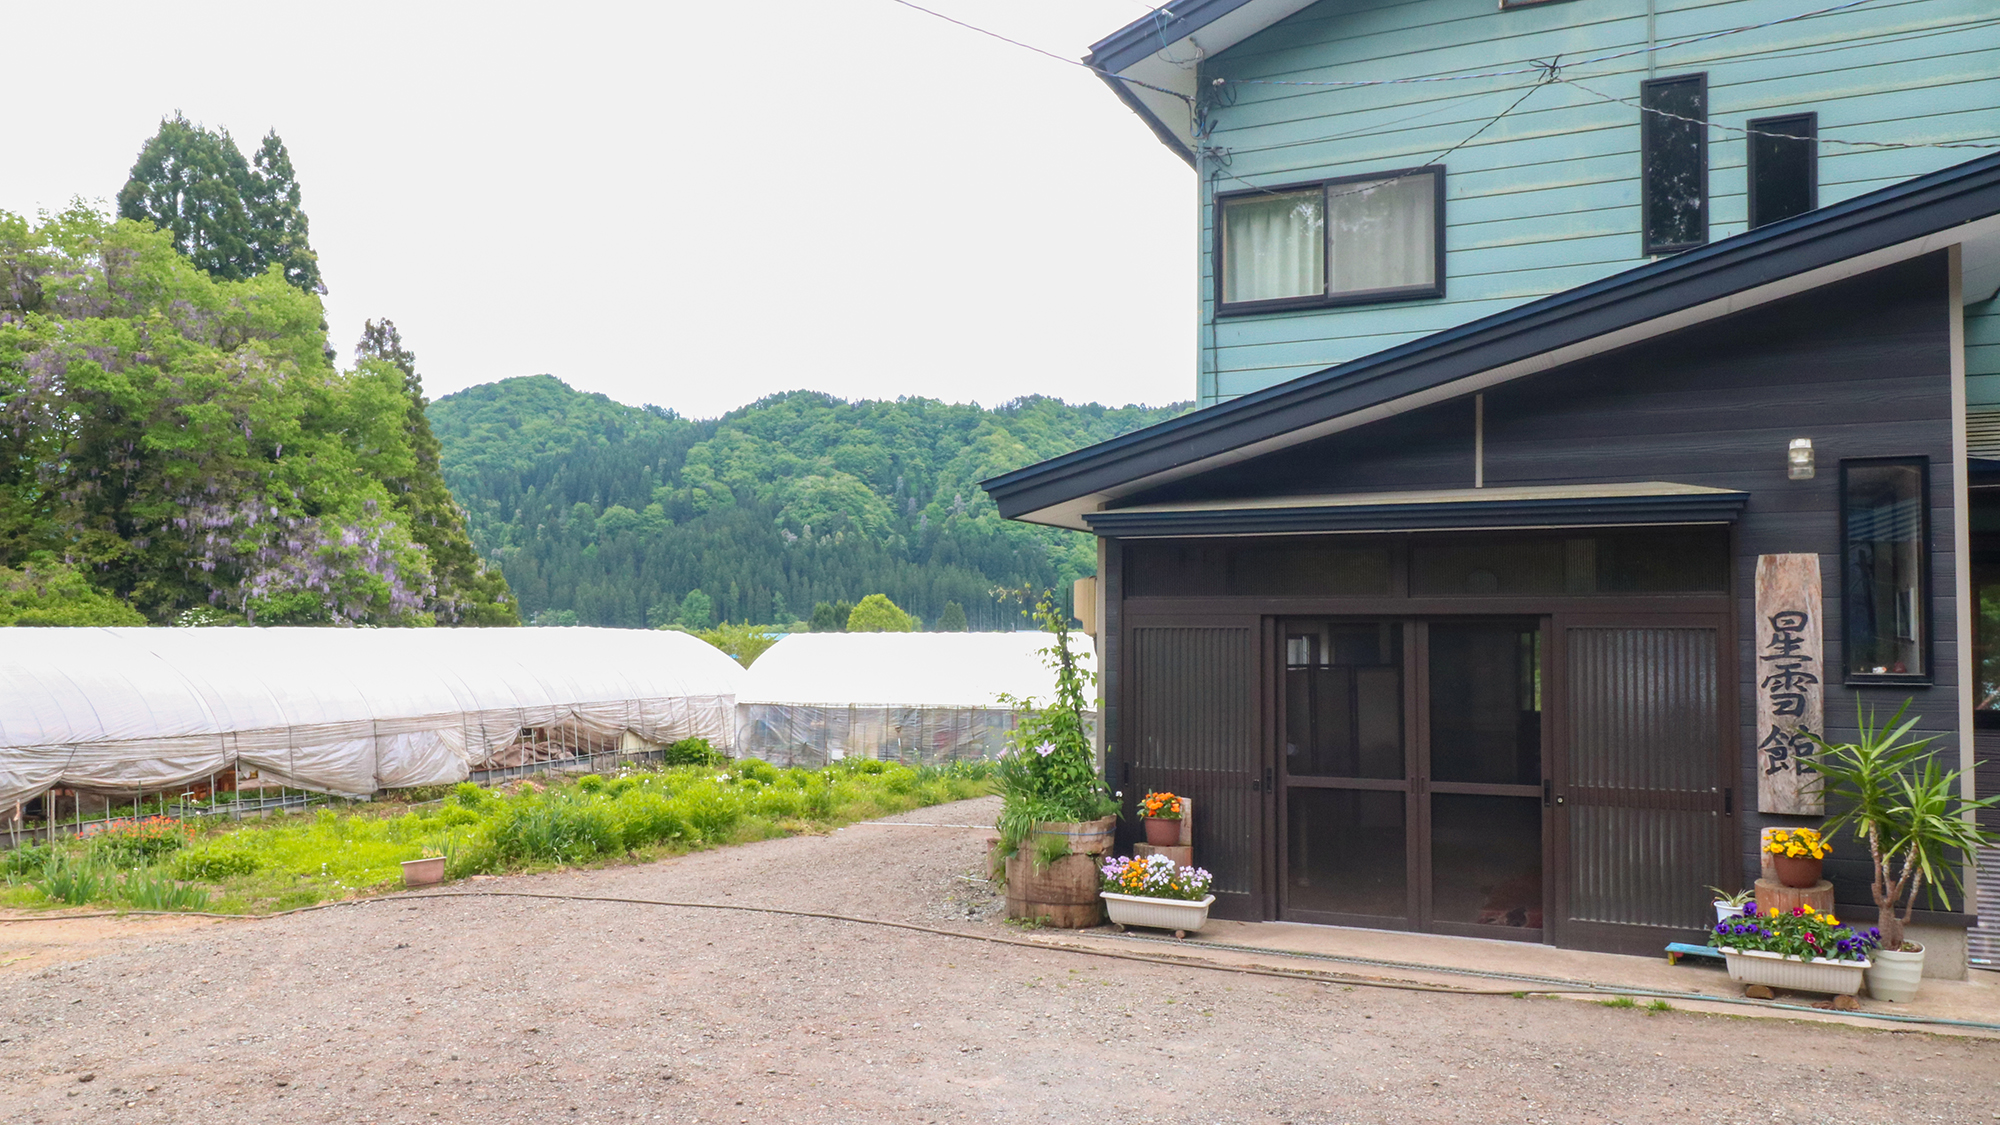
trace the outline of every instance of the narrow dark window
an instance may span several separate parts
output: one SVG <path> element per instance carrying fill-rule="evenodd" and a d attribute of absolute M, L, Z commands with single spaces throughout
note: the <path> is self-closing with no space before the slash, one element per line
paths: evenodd
<path fill-rule="evenodd" d="M 1707 109 L 1705 73 L 1647 81 L 1641 87 L 1642 225 L 1645 255 L 1672 253 L 1704 244 L 1708 240 L 1706 132 Z"/>
<path fill-rule="evenodd" d="M 1756 119 L 1748 121 L 1748 199 L 1749 227 L 1754 228 L 1804 213 L 1817 207 L 1817 114 L 1806 114 Z"/>
<path fill-rule="evenodd" d="M 1925 682 L 1929 681 L 1928 462 L 1922 458 L 1842 461 L 1843 578 L 1842 583 L 1845 672 L 1849 681 Z"/>

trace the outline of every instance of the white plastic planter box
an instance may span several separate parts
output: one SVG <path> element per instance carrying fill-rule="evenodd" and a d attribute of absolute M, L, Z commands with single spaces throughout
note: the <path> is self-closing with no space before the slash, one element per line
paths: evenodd
<path fill-rule="evenodd" d="M 1124 926 L 1140 926 L 1184 932 L 1198 932 L 1205 924 L 1215 896 L 1210 894 L 1197 901 L 1168 899 L 1101 892 L 1111 922 Z"/>
<path fill-rule="evenodd" d="M 1816 959 L 1809 962 L 1797 957 L 1762 951 L 1740 951 L 1720 946 L 1725 958 L 1730 979 L 1745 984 L 1757 984 L 1797 991 L 1853 995 L 1859 991 L 1870 962 L 1866 960 L 1857 961 Z"/>

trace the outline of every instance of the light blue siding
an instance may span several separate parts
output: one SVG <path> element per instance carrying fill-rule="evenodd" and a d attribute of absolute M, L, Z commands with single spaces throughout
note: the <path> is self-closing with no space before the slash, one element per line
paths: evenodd
<path fill-rule="evenodd" d="M 1706 72 L 1711 123 L 1740 130 L 1750 118 L 1811 111 L 1820 115 L 1820 203 L 1830 204 L 1977 156 L 1981 149 L 1871 148 L 1838 141 L 2000 144 L 2000 22 L 1992 0 L 1881 0 L 1851 10 L 1595 64 L 1582 59 L 1792 16 L 1826 3 L 1813 0 L 1586 0 L 1500 12 L 1493 0 L 1325 0 L 1200 64 L 1210 133 L 1201 159 L 1203 315 L 1198 395 L 1208 405 L 1640 265 L 1639 110 L 1605 98 L 1636 100 L 1645 77 Z M 1211 304 L 1214 193 L 1429 163 L 1456 146 L 1447 158 L 1446 298 L 1401 303 L 1216 318 Z M 1746 146 L 1742 133 L 1710 128 L 1710 238 L 1719 239 L 1747 229 Z M 1536 85 L 1532 74 L 1348 89 L 1259 83 L 1392 79 L 1512 70 L 1560 55 L 1573 82 Z M 1967 309 L 1968 373 L 2000 377 L 2000 308 Z M 2000 378 L 1978 385 L 1973 401 L 2000 405 Z M 1533 87 L 1525 102 L 1497 123 L 1493 118 Z"/>
<path fill-rule="evenodd" d="M 1968 406 L 1975 409 L 2000 410 L 2000 297 L 1965 306 L 1964 315 Z"/>

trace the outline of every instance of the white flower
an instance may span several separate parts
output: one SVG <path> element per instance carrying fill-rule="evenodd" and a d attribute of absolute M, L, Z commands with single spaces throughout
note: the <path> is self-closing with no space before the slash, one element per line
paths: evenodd
<path fill-rule="evenodd" d="M 1056 748 L 1052 742 L 1045 741 L 1034 748 L 1036 753 L 1044 758 L 1054 752 Z"/>

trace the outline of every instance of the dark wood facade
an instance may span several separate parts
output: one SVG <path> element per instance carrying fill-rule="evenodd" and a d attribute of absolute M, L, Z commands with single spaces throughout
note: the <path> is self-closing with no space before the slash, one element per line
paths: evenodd
<path fill-rule="evenodd" d="M 1826 718 L 1835 734 L 1851 728 L 1857 700 L 1892 712 L 1906 697 L 1945 746 L 1955 747 L 1959 710 L 1949 261 L 1939 252 L 1514 382 L 1410 411 L 1127 497 L 1117 506 L 1472 487 L 1475 473 L 1475 409 L 1480 412 L 1486 488 L 1667 481 L 1749 494 L 1732 526 L 1685 527 L 1685 535 L 1726 536 L 1726 573 L 1670 591 L 1630 583 L 1456 592 L 1426 586 L 1421 552 L 1457 539 L 1487 550 L 1581 534 L 1530 529 L 1318 537 L 1318 541 L 1381 544 L 1387 568 L 1327 566 L 1315 587 L 1309 551 L 1287 562 L 1269 539 L 1187 539 L 1187 569 L 1242 547 L 1230 579 L 1159 580 L 1161 539 L 1105 540 L 1103 645 L 1107 768 L 1129 802 L 1151 787 L 1195 796 L 1197 857 L 1217 875 L 1218 913 L 1239 918 L 1279 917 L 1284 849 L 1284 621 L 1302 619 L 1393 621 L 1416 644 L 1438 622 L 1502 618 L 1530 623 L 1542 641 L 1547 919 L 1540 938 L 1578 947 L 1658 951 L 1657 939 L 1698 925 L 1702 883 L 1753 878 L 1760 827 L 1812 821 L 1756 814 L 1752 574 L 1759 554 L 1813 552 L 1822 558 L 1828 667 L 1839 667 L 1842 460 L 1910 456 L 1929 460 L 1929 684 L 1826 687 Z M 1404 793 L 1421 824 L 1438 792 L 1414 756 L 1409 779 L 1353 784 Z M 1844 847 L 1830 866 L 1841 903 L 1867 902 L 1861 859 Z M 1812 480 L 1787 479 L 1785 447 L 1799 436 L 1812 439 L 1819 469 Z M 1416 753 L 1428 754 L 1423 715 L 1412 710 L 1406 728 Z M 1422 691 L 1423 668 L 1409 656 L 1411 691 Z M 1424 921 L 1429 901 L 1412 891 L 1413 919 Z"/>

